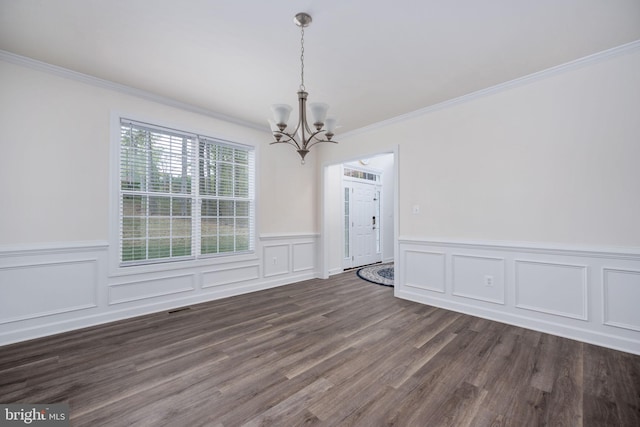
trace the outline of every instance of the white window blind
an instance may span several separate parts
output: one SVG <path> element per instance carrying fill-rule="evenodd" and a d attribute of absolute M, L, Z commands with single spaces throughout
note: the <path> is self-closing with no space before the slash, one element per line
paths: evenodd
<path fill-rule="evenodd" d="M 120 182 L 120 262 L 125 265 L 192 259 L 208 255 L 240 253 L 253 250 L 255 230 L 255 200 L 254 193 L 255 168 L 254 151 L 247 147 L 211 138 L 137 122 L 121 118 Z"/>

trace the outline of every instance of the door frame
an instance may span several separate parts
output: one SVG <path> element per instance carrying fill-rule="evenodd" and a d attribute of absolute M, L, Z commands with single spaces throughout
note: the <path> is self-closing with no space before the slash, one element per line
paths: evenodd
<path fill-rule="evenodd" d="M 389 149 L 364 153 L 360 153 L 354 156 L 341 158 L 336 160 L 323 162 L 320 172 L 320 180 L 321 188 L 319 194 L 319 201 L 321 217 L 320 222 L 321 231 L 319 240 L 318 255 L 318 264 L 319 268 L 318 277 L 324 279 L 329 279 L 329 253 L 330 249 L 329 244 L 328 230 L 329 226 L 328 198 L 327 189 L 329 185 L 329 180 L 328 167 L 358 161 L 359 159 L 375 157 L 380 155 L 389 154 L 393 154 L 394 159 L 393 170 L 393 186 L 394 190 L 393 199 L 393 205 L 394 217 L 393 221 L 394 233 L 394 261 L 396 265 L 396 276 L 398 277 L 401 272 L 402 260 L 397 257 L 399 253 L 399 206 L 398 202 L 399 198 L 399 168 L 400 164 L 399 159 L 399 145 L 396 144 Z M 344 250 L 340 248 L 341 254 Z"/>

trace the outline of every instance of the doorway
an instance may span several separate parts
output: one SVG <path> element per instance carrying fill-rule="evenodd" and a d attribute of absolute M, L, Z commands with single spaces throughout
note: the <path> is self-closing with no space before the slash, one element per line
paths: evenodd
<path fill-rule="evenodd" d="M 381 240 L 382 232 L 381 209 L 382 188 L 380 174 L 373 172 L 365 172 L 351 169 L 345 166 L 345 171 L 343 183 L 344 205 L 344 222 L 343 269 L 353 268 L 382 261 Z M 368 183 L 364 178 L 354 177 L 350 175 L 366 175 L 369 179 Z"/>
<path fill-rule="evenodd" d="M 346 202 L 351 203 L 352 197 L 351 187 L 355 196 L 356 187 L 344 185 L 347 181 L 369 184 L 369 188 L 381 186 L 380 194 L 376 193 L 374 208 L 374 213 L 368 213 L 366 208 L 362 209 L 362 227 L 370 227 L 374 232 L 375 252 L 381 254 L 382 263 L 393 262 L 397 251 L 398 219 L 398 146 L 394 146 L 392 150 L 344 160 L 332 163 L 324 163 L 322 170 L 322 205 L 320 263 L 320 277 L 327 278 L 351 268 L 356 265 L 355 254 L 351 252 L 357 244 L 350 238 L 357 233 L 349 228 L 351 213 Z M 381 182 L 372 179 L 371 175 L 359 175 L 360 173 L 379 174 Z M 346 174 L 354 176 L 345 176 L 345 168 L 355 170 Z M 376 229 L 373 229 L 373 216 L 376 217 Z M 380 258 L 374 258 L 374 262 L 378 262 Z M 345 187 L 350 188 L 347 194 Z M 359 258 L 358 263 L 364 262 Z M 361 241 L 368 240 L 362 237 Z"/>

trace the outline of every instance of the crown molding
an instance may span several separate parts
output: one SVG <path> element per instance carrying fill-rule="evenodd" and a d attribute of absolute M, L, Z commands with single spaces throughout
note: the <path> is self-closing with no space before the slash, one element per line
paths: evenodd
<path fill-rule="evenodd" d="M 366 133 L 398 123 L 468 102 L 508 90 L 517 87 L 522 86 L 563 73 L 568 71 L 577 69 L 603 61 L 607 59 L 629 53 L 634 51 L 640 49 L 640 39 L 632 42 L 599 52 L 556 66 L 521 77 L 464 95 L 410 112 L 341 134 L 339 139 L 342 139 Z"/>
<path fill-rule="evenodd" d="M 114 91 L 172 107 L 199 114 L 245 127 L 261 131 L 268 131 L 268 127 L 259 125 L 255 123 L 246 121 L 187 103 L 182 102 L 174 99 L 136 88 L 68 69 L 3 50 L 0 50 L 0 60 L 29 68 L 94 86 Z"/>

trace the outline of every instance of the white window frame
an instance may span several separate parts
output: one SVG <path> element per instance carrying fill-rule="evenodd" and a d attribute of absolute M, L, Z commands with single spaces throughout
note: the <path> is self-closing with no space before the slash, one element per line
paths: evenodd
<path fill-rule="evenodd" d="M 257 200 L 256 183 L 258 147 L 253 145 L 233 142 L 226 138 L 216 135 L 211 132 L 198 132 L 177 130 L 187 127 L 167 125 L 160 120 L 141 119 L 135 115 L 112 112 L 111 116 L 110 137 L 110 180 L 109 239 L 110 243 L 109 256 L 109 264 L 110 276 L 117 276 L 192 267 L 206 265 L 257 260 Z M 200 195 L 196 193 L 196 204 L 192 208 L 193 223 L 192 239 L 197 241 L 195 250 L 192 257 L 181 259 L 164 258 L 160 260 L 146 261 L 138 263 L 121 263 L 121 199 L 120 184 L 121 119 L 142 123 L 147 123 L 152 127 L 176 130 L 181 133 L 204 137 L 208 140 L 218 141 L 224 145 L 245 149 L 253 152 L 253 161 L 251 165 L 250 194 L 252 198 L 251 209 L 251 230 L 249 238 L 249 250 L 240 252 L 228 252 L 213 254 L 200 254 L 200 230 L 196 228 L 200 226 Z M 196 185 L 199 185 L 199 176 L 198 142 L 196 142 L 195 159 L 196 169 L 194 173 Z"/>

